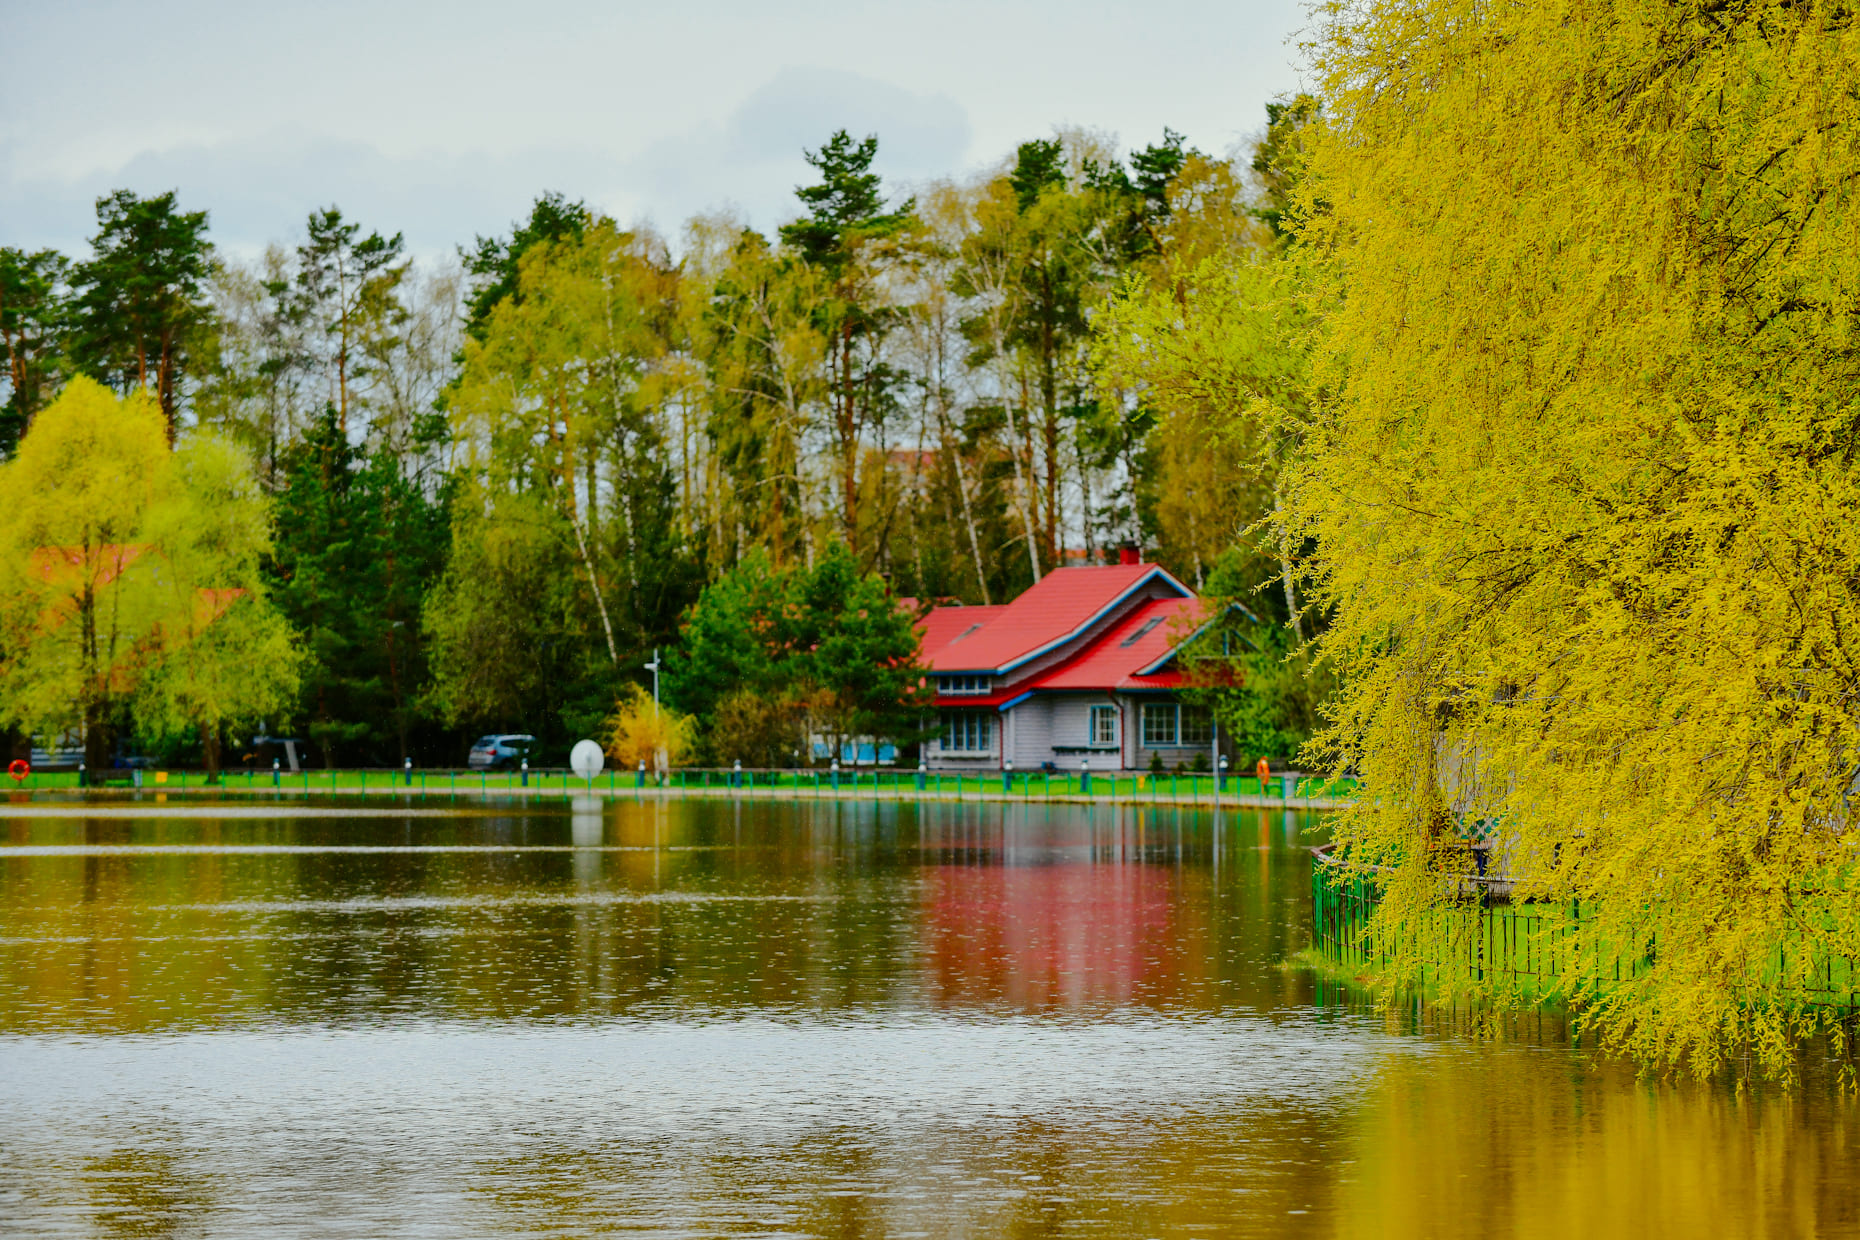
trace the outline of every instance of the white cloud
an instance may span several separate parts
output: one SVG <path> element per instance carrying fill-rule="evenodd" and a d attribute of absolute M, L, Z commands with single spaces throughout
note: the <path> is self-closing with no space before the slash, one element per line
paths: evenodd
<path fill-rule="evenodd" d="M 0 3 L 0 44 L 8 47 L 8 72 L 0 77 L 0 243 L 78 247 L 94 227 L 92 199 L 114 188 L 179 189 L 184 204 L 211 210 L 217 240 L 240 249 L 295 237 L 310 209 L 333 202 L 370 228 L 405 231 L 411 246 L 431 253 L 504 228 L 545 188 L 585 199 L 627 221 L 646 216 L 670 232 L 690 213 L 732 203 L 763 229 L 793 214 L 792 188 L 811 177 L 799 154 L 840 127 L 881 137 L 880 171 L 894 184 L 968 171 L 1063 123 L 1112 131 L 1131 146 L 1155 140 L 1166 124 L 1213 151 L 1258 128 L 1266 99 L 1297 86 L 1287 35 L 1303 21 L 1303 0 L 1153 0 L 1140 11 L 1104 0 L 925 0 L 908 8 L 840 0 L 714 0 L 680 7 L 629 0 L 562 0 L 543 11 L 498 0 L 331 0 L 310 8 L 189 0 L 154 6 L 119 0 L 32 5 Z"/>

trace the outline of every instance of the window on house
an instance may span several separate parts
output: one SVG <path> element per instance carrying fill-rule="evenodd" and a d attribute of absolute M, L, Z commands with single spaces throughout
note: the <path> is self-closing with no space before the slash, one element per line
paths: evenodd
<path fill-rule="evenodd" d="M 1180 743 L 1185 746 L 1207 746 L 1213 741 L 1213 723 L 1210 710 L 1205 706 L 1181 705 L 1180 710 Z"/>
<path fill-rule="evenodd" d="M 1141 710 L 1142 737 L 1144 746 L 1149 748 L 1174 747 L 1179 744 L 1178 709 L 1174 703 L 1145 703 Z"/>
<path fill-rule="evenodd" d="M 940 692 L 946 695 L 986 695 L 990 690 L 990 677 L 983 675 L 965 675 L 946 675 L 938 678 L 938 687 Z"/>
<path fill-rule="evenodd" d="M 966 753 L 984 753 L 990 751 L 992 739 L 993 713 L 984 711 L 952 711 L 942 713 L 943 727 L 942 746 L 943 752 Z"/>
<path fill-rule="evenodd" d="M 1115 746 L 1118 742 L 1117 726 L 1118 712 L 1116 706 L 1104 705 L 1091 706 L 1090 721 L 1089 743 L 1094 746 Z"/>

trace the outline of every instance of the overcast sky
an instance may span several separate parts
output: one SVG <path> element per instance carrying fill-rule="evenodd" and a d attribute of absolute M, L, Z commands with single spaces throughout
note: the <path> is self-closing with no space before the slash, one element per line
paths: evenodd
<path fill-rule="evenodd" d="M 146 193 L 178 188 L 184 208 L 210 210 L 213 239 L 238 251 L 296 239 L 311 208 L 333 203 L 369 228 L 404 232 L 413 250 L 435 255 L 478 234 L 502 232 L 544 188 L 578 197 L 628 223 L 647 219 L 671 234 L 693 212 L 731 207 L 765 230 L 793 214 L 792 188 L 809 175 L 800 155 L 837 127 L 878 134 L 888 185 L 975 170 L 1061 124 L 1095 127 L 1141 147 L 1172 126 L 1204 150 L 1223 151 L 1259 132 L 1266 100 L 1299 87 L 1297 35 L 1307 22 L 1303 0 L 861 4 L 832 2 L 508 3 L 322 0 L 299 4 L 0 0 L 0 244 L 81 249 L 94 224 L 93 199 L 118 186 Z"/>

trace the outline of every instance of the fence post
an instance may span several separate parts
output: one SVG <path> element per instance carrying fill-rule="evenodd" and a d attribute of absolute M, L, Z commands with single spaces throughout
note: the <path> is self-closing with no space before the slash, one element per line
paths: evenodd
<path fill-rule="evenodd" d="M 1081 794 L 1089 796 L 1091 792 L 1091 777 L 1089 765 L 1089 758 L 1082 758 L 1080 772 L 1080 790 Z"/>

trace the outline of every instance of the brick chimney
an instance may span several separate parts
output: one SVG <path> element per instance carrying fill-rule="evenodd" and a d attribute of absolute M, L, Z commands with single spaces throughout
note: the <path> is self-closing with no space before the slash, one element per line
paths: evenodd
<path fill-rule="evenodd" d="M 1141 558 L 1139 548 L 1132 544 L 1125 544 L 1119 548 L 1119 565 L 1130 566 L 1141 563 Z"/>

